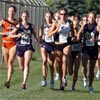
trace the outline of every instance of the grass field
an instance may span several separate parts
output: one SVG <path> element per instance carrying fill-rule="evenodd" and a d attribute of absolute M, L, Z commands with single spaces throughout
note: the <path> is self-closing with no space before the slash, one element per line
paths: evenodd
<path fill-rule="evenodd" d="M 79 77 L 76 86 L 76 91 L 71 91 L 72 77 L 73 76 L 68 76 L 68 86 L 67 86 L 65 91 L 63 92 L 59 90 L 59 81 L 55 81 L 55 85 L 54 90 L 52 90 L 48 87 L 50 86 L 49 81 L 50 83 L 49 76 L 49 69 L 48 72 L 48 83 L 47 87 L 41 87 L 41 83 L 40 85 L 42 79 L 41 66 L 40 56 L 37 56 L 38 60 L 36 61 L 31 61 L 30 69 L 30 73 L 27 82 L 27 88 L 26 90 L 22 90 L 21 87 L 22 78 L 22 74 L 18 67 L 18 65 L 15 65 L 15 70 L 11 81 L 11 85 L 10 89 L 6 89 L 4 86 L 4 83 L 6 79 L 7 75 L 7 69 L 5 68 L 0 68 L 0 100 L 100 100 L 100 80 L 99 80 L 95 78 L 94 81 L 94 85 L 93 83 L 94 89 L 94 93 L 90 94 L 89 92 L 88 94 L 88 87 L 84 88 L 82 85 L 82 76 L 79 70 Z"/>

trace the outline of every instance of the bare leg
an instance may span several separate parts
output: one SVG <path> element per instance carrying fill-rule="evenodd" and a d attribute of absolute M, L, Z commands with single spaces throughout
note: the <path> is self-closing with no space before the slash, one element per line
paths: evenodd
<path fill-rule="evenodd" d="M 33 51 L 29 50 L 25 52 L 24 59 L 24 65 L 23 78 L 23 84 L 27 84 L 26 83 L 28 77 L 29 71 L 29 65 L 32 58 L 32 52 Z"/>
<path fill-rule="evenodd" d="M 14 70 L 13 68 L 13 64 L 16 54 L 16 46 L 12 47 L 9 51 L 9 55 L 8 66 L 8 76 L 7 81 L 10 81 Z"/>

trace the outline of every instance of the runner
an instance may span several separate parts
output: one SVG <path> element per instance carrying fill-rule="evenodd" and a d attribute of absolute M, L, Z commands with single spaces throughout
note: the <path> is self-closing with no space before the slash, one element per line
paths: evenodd
<path fill-rule="evenodd" d="M 62 62 L 61 61 L 62 55 L 62 51 L 58 50 L 56 50 L 55 53 L 55 57 L 54 66 L 56 74 L 55 80 L 59 80 L 60 78 L 59 71 L 59 67 L 60 67 Z M 54 16 L 54 20 L 53 24 L 58 24 L 59 20 L 59 12 L 56 12 Z M 56 42 L 56 40 L 58 35 L 55 35 L 54 38 Z"/>
<path fill-rule="evenodd" d="M 80 28 L 84 29 L 83 28 L 85 24 L 86 25 L 88 23 L 88 19 L 86 15 L 84 16 L 83 16 L 80 22 Z M 83 68 L 86 68 L 82 66 L 81 71 L 83 76 L 85 77 L 85 69 Z M 83 79 L 83 86 L 86 87 L 87 86 L 86 81 L 87 80 Z M 83 37 L 81 37 L 81 43 L 82 41 L 81 47 L 83 47 Z M 82 30 L 82 32 L 83 32 L 83 31 Z"/>
<path fill-rule="evenodd" d="M 14 70 L 13 67 L 13 63 L 15 58 L 16 52 L 16 40 L 17 39 L 8 37 L 10 31 L 13 30 L 17 23 L 17 21 L 14 17 L 16 13 L 16 7 L 12 5 L 8 7 L 8 17 L 0 21 L 0 27 L 4 28 L 3 29 L 3 32 L 0 32 L 0 35 L 2 35 L 2 51 L 5 62 L 8 69 L 7 81 L 5 83 L 5 87 L 8 88 L 10 87 L 10 81 Z"/>
<path fill-rule="evenodd" d="M 69 72 L 69 75 L 73 75 L 73 83 L 72 83 L 72 90 L 75 90 L 75 85 L 78 78 L 78 71 L 80 66 L 80 61 L 81 61 L 81 45 L 80 45 L 80 41 L 78 42 L 77 40 L 76 42 L 73 42 L 73 44 L 72 44 L 71 55 L 69 56 L 69 60 L 68 60 L 68 72 Z M 77 36 L 78 30 L 79 30 L 79 21 L 78 20 L 75 20 L 73 21 L 74 32 L 75 36 Z M 73 74 L 74 74 L 74 75 Z"/>
<path fill-rule="evenodd" d="M 37 41 L 36 34 L 34 30 L 34 28 L 32 24 L 28 22 L 29 16 L 29 14 L 27 10 L 26 10 L 21 13 L 21 17 L 22 21 L 15 27 L 17 28 L 13 28 L 15 29 L 11 32 L 10 33 L 9 37 L 15 38 L 16 36 L 17 40 L 17 48 L 16 46 L 17 55 L 19 66 L 23 73 L 23 76 L 22 89 L 26 89 L 26 82 L 28 77 L 29 71 L 30 62 L 32 58 L 32 52 L 33 52 L 35 51 L 33 47 L 32 46 L 32 34 L 34 35 L 35 41 Z M 17 32 L 17 34 L 13 34 L 16 32 Z"/>
<path fill-rule="evenodd" d="M 98 59 L 96 63 L 97 69 L 97 71 L 96 78 L 100 79 L 100 16 L 97 21 L 97 30 L 99 34 L 98 39 Z"/>
<path fill-rule="evenodd" d="M 74 41 L 74 38 L 71 36 L 75 36 L 72 34 L 74 33 L 73 29 L 73 25 L 71 21 L 67 19 L 67 12 L 68 14 L 67 9 L 63 8 L 62 9 L 61 8 L 59 12 L 60 16 L 59 22 L 56 26 L 56 24 L 52 25 L 51 31 L 50 29 L 48 36 L 49 36 L 49 37 L 55 34 L 58 34 L 58 38 L 55 43 L 56 45 L 55 44 L 55 49 L 63 51 L 62 62 L 61 68 L 60 66 L 62 72 L 60 74 L 60 82 L 61 80 L 60 85 L 60 89 L 63 90 L 64 90 L 64 88 L 67 84 L 66 76 L 67 72 L 67 68 L 66 64 L 67 66 L 67 62 L 70 52 L 71 54 L 71 41 Z"/>
<path fill-rule="evenodd" d="M 52 24 L 53 18 L 53 13 L 51 11 L 47 11 L 45 14 L 45 22 L 40 29 L 39 36 L 41 45 L 41 49 L 42 63 L 42 70 L 43 80 L 41 84 L 42 88 L 43 87 L 47 86 L 47 68 L 48 70 L 47 64 L 49 64 L 50 68 L 51 79 L 50 82 L 50 88 L 53 89 L 54 87 L 54 65 L 53 67 L 54 63 L 54 37 L 53 36 L 50 38 L 48 38 L 47 33 L 48 35 L 48 30 L 49 30 Z"/>
<path fill-rule="evenodd" d="M 96 26 L 95 17 L 95 13 L 91 12 L 89 12 L 88 15 L 88 22 L 87 24 L 83 26 L 83 28 L 81 27 L 78 33 L 78 41 L 82 35 L 83 37 L 83 41 L 82 56 L 82 65 L 84 68 L 83 73 L 84 71 L 83 81 L 84 83 L 85 81 L 86 85 L 83 85 L 86 87 L 87 85 L 87 65 L 89 59 L 89 92 L 92 93 L 93 93 L 93 86 L 92 86 L 94 78 L 94 70 L 97 58 L 98 58 L 98 47 L 97 42 L 93 41 L 92 42 L 92 38 L 96 38 L 98 35 L 96 31 L 95 33 Z M 83 30 L 83 35 L 82 33 Z"/>

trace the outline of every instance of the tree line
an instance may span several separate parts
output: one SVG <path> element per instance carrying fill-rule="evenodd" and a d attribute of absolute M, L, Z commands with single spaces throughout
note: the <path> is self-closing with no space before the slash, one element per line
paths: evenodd
<path fill-rule="evenodd" d="M 60 8 L 64 7 L 68 9 L 69 13 L 69 15 L 73 15 L 76 14 L 81 15 L 85 14 L 89 11 L 93 11 L 99 14 L 100 14 L 100 0 L 45 0 L 45 1 L 52 11 L 55 12 L 59 10 Z"/>

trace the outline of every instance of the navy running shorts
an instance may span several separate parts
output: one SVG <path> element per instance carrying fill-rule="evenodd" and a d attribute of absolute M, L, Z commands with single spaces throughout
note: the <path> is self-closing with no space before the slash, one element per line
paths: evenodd
<path fill-rule="evenodd" d="M 98 47 L 83 47 L 82 49 L 82 53 L 87 53 L 89 56 L 91 60 L 97 60 L 98 58 Z"/>
<path fill-rule="evenodd" d="M 54 43 L 50 43 L 42 42 L 41 47 L 45 48 L 48 53 L 54 52 Z"/>
<path fill-rule="evenodd" d="M 31 46 L 33 45 L 24 45 L 26 46 L 17 45 L 16 49 L 16 53 L 18 56 L 23 57 L 25 52 L 29 50 L 32 50 L 34 53 L 35 49 Z"/>

